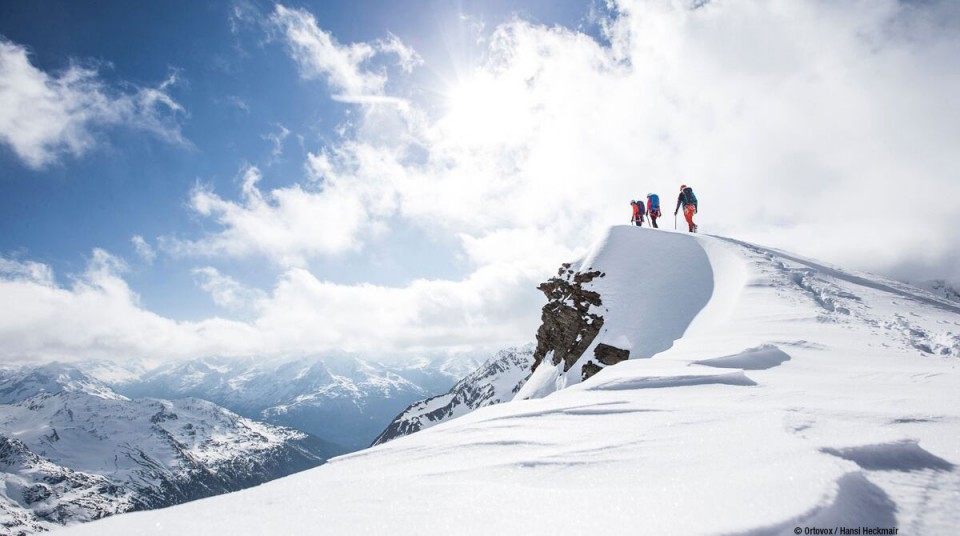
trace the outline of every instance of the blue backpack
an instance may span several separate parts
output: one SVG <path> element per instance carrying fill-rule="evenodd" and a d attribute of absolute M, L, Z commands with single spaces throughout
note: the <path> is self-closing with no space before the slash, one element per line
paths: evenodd
<path fill-rule="evenodd" d="M 648 194 L 647 197 L 650 201 L 650 210 L 657 210 L 660 208 L 659 201 L 659 196 L 656 194 Z"/>

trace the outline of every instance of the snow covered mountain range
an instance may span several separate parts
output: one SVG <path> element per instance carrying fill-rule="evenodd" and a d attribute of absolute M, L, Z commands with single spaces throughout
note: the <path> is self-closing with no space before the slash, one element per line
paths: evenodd
<path fill-rule="evenodd" d="M 301 430 L 341 446 L 343 452 L 365 448 L 398 413 L 411 403 L 443 392 L 478 365 L 477 360 L 464 356 L 426 357 L 390 365 L 348 356 L 333 356 L 277 360 L 222 358 L 208 358 L 166 364 L 149 370 L 124 371 L 120 366 L 103 363 L 87 363 L 80 366 L 102 379 L 118 392 L 131 398 L 148 397 L 171 399 L 190 397 L 205 399 L 246 417 Z"/>
<path fill-rule="evenodd" d="M 463 415 L 481 407 L 511 401 L 530 375 L 533 362 L 533 345 L 520 348 L 511 348 L 502 350 L 456 384 L 447 393 L 419 401 L 411 405 L 393 420 L 381 434 L 374 440 L 373 445 L 381 444 L 401 436 L 407 435 Z"/>
<path fill-rule="evenodd" d="M 163 507 L 247 487 L 322 464 L 333 452 L 333 447 L 303 432 L 248 420 L 212 403 L 196 399 L 171 401 L 152 399 L 131 400 L 70 366 L 51 364 L 42 366 L 0 370 L 0 512 L 0 534 L 24 534 L 129 511 Z"/>
<path fill-rule="evenodd" d="M 612 228 L 585 258 L 566 267 L 558 277 L 580 287 L 578 299 L 554 302 L 576 312 L 563 312 L 552 336 L 538 337 L 538 367 L 512 401 L 480 408 L 455 419 L 248 490 L 160 510 L 113 517 L 66 530 L 75 535 L 306 533 L 321 526 L 326 533 L 457 534 L 522 533 L 791 534 L 809 529 L 896 530 L 903 534 L 953 534 L 960 523 L 960 305 L 925 291 L 866 274 L 848 272 L 790 254 L 722 238 L 620 226 Z"/>

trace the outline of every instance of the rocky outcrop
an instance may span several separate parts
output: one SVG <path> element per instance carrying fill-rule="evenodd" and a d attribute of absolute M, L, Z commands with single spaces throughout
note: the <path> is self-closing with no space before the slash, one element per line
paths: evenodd
<path fill-rule="evenodd" d="M 599 343 L 594 349 L 594 355 L 599 363 L 606 366 L 610 366 L 616 364 L 629 358 L 630 351 L 622 349 L 603 343 Z M 586 380 L 604 368 L 590 359 L 582 366 L 581 380 Z"/>
<path fill-rule="evenodd" d="M 556 276 L 538 286 L 549 300 L 542 310 L 542 323 L 537 333 L 537 345 L 534 355 L 533 371 L 548 355 L 554 366 L 563 364 L 563 371 L 567 372 L 588 350 L 603 327 L 604 318 L 598 313 L 603 302 L 600 294 L 588 287 L 595 279 L 605 277 L 604 273 L 596 270 L 580 271 L 572 269 L 570 264 L 564 263 Z M 590 360 L 582 365 L 582 379 L 587 379 L 605 366 L 612 365 L 629 358 L 629 351 L 600 342 L 594 349 L 594 356 L 598 363 Z"/>
<path fill-rule="evenodd" d="M 601 370 L 603 369 L 601 367 L 591 360 L 589 360 L 581 367 L 581 379 L 585 381 L 587 379 L 591 377 Z"/>
<path fill-rule="evenodd" d="M 542 308 L 542 323 L 537 333 L 537 345 L 534 355 L 534 363 L 532 370 L 536 369 L 548 354 L 552 356 L 552 364 L 557 365 L 564 362 L 564 371 L 568 370 L 586 350 L 599 332 L 603 324 L 603 317 L 591 311 L 591 307 L 598 307 L 603 304 L 600 295 L 594 291 L 585 289 L 583 285 L 605 275 L 600 271 L 577 272 L 571 269 L 571 264 L 564 263 L 556 276 L 538 286 L 548 299 L 548 303 Z"/>

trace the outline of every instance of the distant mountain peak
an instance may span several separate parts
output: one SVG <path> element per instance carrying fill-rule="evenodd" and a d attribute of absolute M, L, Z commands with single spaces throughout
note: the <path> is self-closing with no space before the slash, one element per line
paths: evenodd
<path fill-rule="evenodd" d="M 104 399 L 127 399 L 116 392 L 102 382 L 86 374 L 74 366 L 55 362 L 33 367 L 22 367 L 7 369 L 0 369 L 0 404 L 8 404 L 42 394 L 73 393 L 84 393 Z"/>
<path fill-rule="evenodd" d="M 96 370 L 120 379 L 114 386 L 117 391 L 132 398 L 149 397 L 172 399 L 191 397 L 206 399 L 246 417 L 302 430 L 351 450 L 366 447 L 400 411 L 411 403 L 445 391 L 477 365 L 474 359 L 456 356 L 419 356 L 409 360 L 383 361 L 365 359 L 352 355 L 306 356 L 265 359 L 212 357 L 170 362 L 144 372 L 137 379 L 118 372 L 115 367 L 96 364 Z"/>
<path fill-rule="evenodd" d="M 0 392 L 5 397 L 0 409 L 0 480 L 7 485 L 0 487 L 0 534 L 6 534 L 4 526 L 15 534 L 49 530 L 57 526 L 95 519 L 122 512 L 161 507 L 236 490 L 318 465 L 337 452 L 334 447 L 306 433 L 250 420 L 208 401 L 191 398 L 178 400 L 144 399 L 133 400 L 114 394 L 107 387 L 70 366 L 53 364 L 4 370 L 0 376 Z"/>
<path fill-rule="evenodd" d="M 534 344 L 502 350 L 482 364 L 474 371 L 455 384 L 447 393 L 416 402 L 399 414 L 374 441 L 372 445 L 382 444 L 402 436 L 411 434 L 463 415 L 481 407 L 511 401 L 531 374 L 531 367 L 534 362 Z"/>

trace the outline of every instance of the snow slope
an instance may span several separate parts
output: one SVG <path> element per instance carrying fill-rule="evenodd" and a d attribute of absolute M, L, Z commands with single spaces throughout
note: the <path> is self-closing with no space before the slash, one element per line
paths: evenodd
<path fill-rule="evenodd" d="M 241 492 L 156 511 L 124 515 L 70 529 L 66 534 L 258 534 L 323 532 L 333 534 L 577 534 L 581 533 L 716 534 L 793 534 L 796 528 L 898 528 L 901 534 L 954 534 L 960 520 L 960 306 L 924 291 L 866 274 L 851 273 L 781 252 L 715 237 L 630 228 L 613 230 L 595 250 L 624 252 L 623 242 L 653 249 L 663 257 L 695 259 L 698 249 L 709 262 L 686 263 L 682 276 L 711 281 L 709 299 L 688 323 L 678 315 L 669 329 L 683 332 L 648 359 L 633 359 L 605 368 L 586 381 L 539 398 L 489 406 L 415 434 L 336 459 L 327 465 Z M 605 260 L 604 295 L 629 296 L 652 272 L 626 258 Z M 668 284 L 655 299 L 690 309 Z M 641 333 L 644 325 L 625 322 L 622 334 Z"/>

